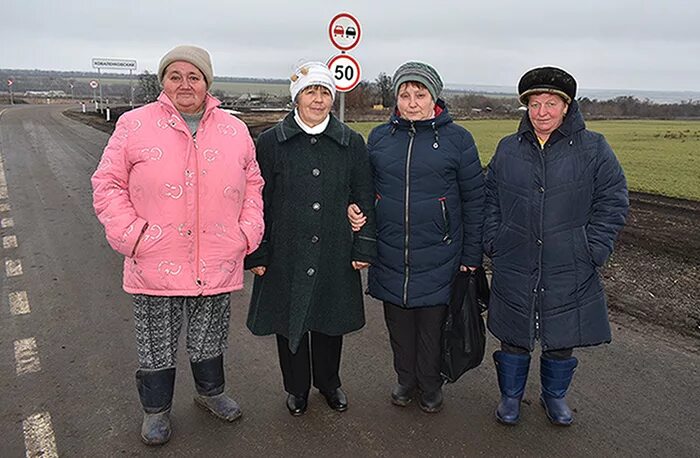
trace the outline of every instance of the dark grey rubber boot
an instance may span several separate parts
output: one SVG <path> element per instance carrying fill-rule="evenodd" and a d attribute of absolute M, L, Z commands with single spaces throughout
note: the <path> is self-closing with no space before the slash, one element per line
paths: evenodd
<path fill-rule="evenodd" d="M 176 368 L 167 368 L 155 370 L 139 369 L 136 373 L 136 382 L 144 413 L 141 430 L 141 437 L 143 442 L 148 445 L 160 445 L 166 443 L 170 439 L 172 430 L 169 416 L 173 397 Z"/>
<path fill-rule="evenodd" d="M 231 422 L 239 418 L 243 414 L 237 402 L 223 393 L 225 385 L 223 363 L 223 356 L 221 355 L 214 358 L 198 362 L 191 362 L 192 371 L 196 387 L 198 394 L 194 398 L 195 403 L 215 416 L 220 419 Z"/>

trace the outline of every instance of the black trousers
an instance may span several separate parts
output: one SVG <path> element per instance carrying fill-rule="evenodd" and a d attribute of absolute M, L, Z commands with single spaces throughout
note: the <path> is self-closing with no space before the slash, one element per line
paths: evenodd
<path fill-rule="evenodd" d="M 398 377 L 398 383 L 407 387 L 416 387 L 425 392 L 431 392 L 441 388 L 443 381 L 440 374 L 442 325 L 447 311 L 447 305 L 442 305 L 412 309 L 406 309 L 391 303 L 384 302 L 384 313 L 394 357 L 394 367 Z"/>
<path fill-rule="evenodd" d="M 301 397 L 307 397 L 311 384 L 311 377 L 313 373 L 313 386 L 323 392 L 331 392 L 341 386 L 339 372 L 343 336 L 330 336 L 320 333 L 311 331 L 303 336 L 296 353 L 292 353 L 289 349 L 289 343 L 286 337 L 277 334 L 277 345 L 285 392 Z"/>
<path fill-rule="evenodd" d="M 550 350 L 542 352 L 542 356 L 546 359 L 559 360 L 563 360 L 571 358 L 574 350 L 570 348 L 568 349 Z M 530 353 L 529 349 L 511 345 L 501 341 L 501 350 L 508 353 L 519 354 L 528 354 Z"/>

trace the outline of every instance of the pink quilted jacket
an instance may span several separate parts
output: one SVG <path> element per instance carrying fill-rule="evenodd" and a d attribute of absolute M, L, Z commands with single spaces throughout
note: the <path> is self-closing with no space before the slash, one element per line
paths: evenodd
<path fill-rule="evenodd" d="M 219 101 L 207 94 L 205 111 L 194 140 L 184 121 L 167 96 L 162 92 L 158 101 L 128 112 L 120 117 L 92 179 L 94 207 L 98 218 L 105 228 L 107 240 L 113 249 L 125 256 L 123 275 L 123 287 L 126 292 L 163 296 L 214 295 L 243 288 L 243 258 L 260 244 L 264 230 L 262 196 L 263 181 L 255 156 L 254 144 L 244 123 L 218 108 Z"/>

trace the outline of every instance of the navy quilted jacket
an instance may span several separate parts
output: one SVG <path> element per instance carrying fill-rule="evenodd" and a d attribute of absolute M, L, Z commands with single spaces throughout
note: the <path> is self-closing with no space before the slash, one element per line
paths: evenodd
<path fill-rule="evenodd" d="M 628 196 L 625 175 L 611 148 L 602 135 L 585 129 L 585 123 L 575 100 L 569 108 L 563 124 L 550 137 L 544 147 L 540 148 L 527 114 L 523 118 L 518 132 L 502 139 L 488 168 L 486 180 L 486 208 L 484 226 L 484 249 L 493 262 L 492 292 L 488 316 L 488 328 L 501 341 L 532 350 L 538 338 L 544 351 L 600 344 L 611 340 L 606 300 L 598 270 L 606 261 L 612 252 L 615 239 L 624 224 L 628 209 Z"/>
<path fill-rule="evenodd" d="M 393 115 L 390 121 L 373 129 L 368 139 L 368 150 L 373 171 L 376 194 L 377 260 L 369 269 L 369 293 L 375 298 L 408 308 L 448 304 L 454 277 L 460 265 L 479 266 L 482 261 L 482 238 L 484 195 L 483 174 L 474 140 L 469 132 L 453 122 L 443 102 L 438 99 L 438 105 L 442 110 L 434 119 L 412 122 Z"/>

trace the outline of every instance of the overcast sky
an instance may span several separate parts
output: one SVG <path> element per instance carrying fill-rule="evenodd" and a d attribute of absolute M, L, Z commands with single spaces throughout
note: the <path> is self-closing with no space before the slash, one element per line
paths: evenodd
<path fill-rule="evenodd" d="M 68 70 L 91 70 L 91 57 L 134 58 L 138 63 L 138 71 L 155 71 L 160 57 L 177 44 L 198 44 L 211 52 L 215 75 L 287 78 L 300 59 L 326 60 L 336 53 L 326 33 L 331 17 L 344 10 L 353 13 L 363 26 L 360 46 L 349 52 L 361 63 L 364 79 L 372 80 L 381 72 L 391 73 L 405 60 L 420 60 L 434 64 L 447 84 L 477 84 L 514 86 L 526 69 L 545 64 L 561 66 L 576 76 L 580 87 L 591 88 L 700 91 L 700 0 L 585 0 L 576 2 L 539 0 L 428 0 L 280 1 L 155 0 L 4 0 L 0 12 L 0 68 Z"/>

